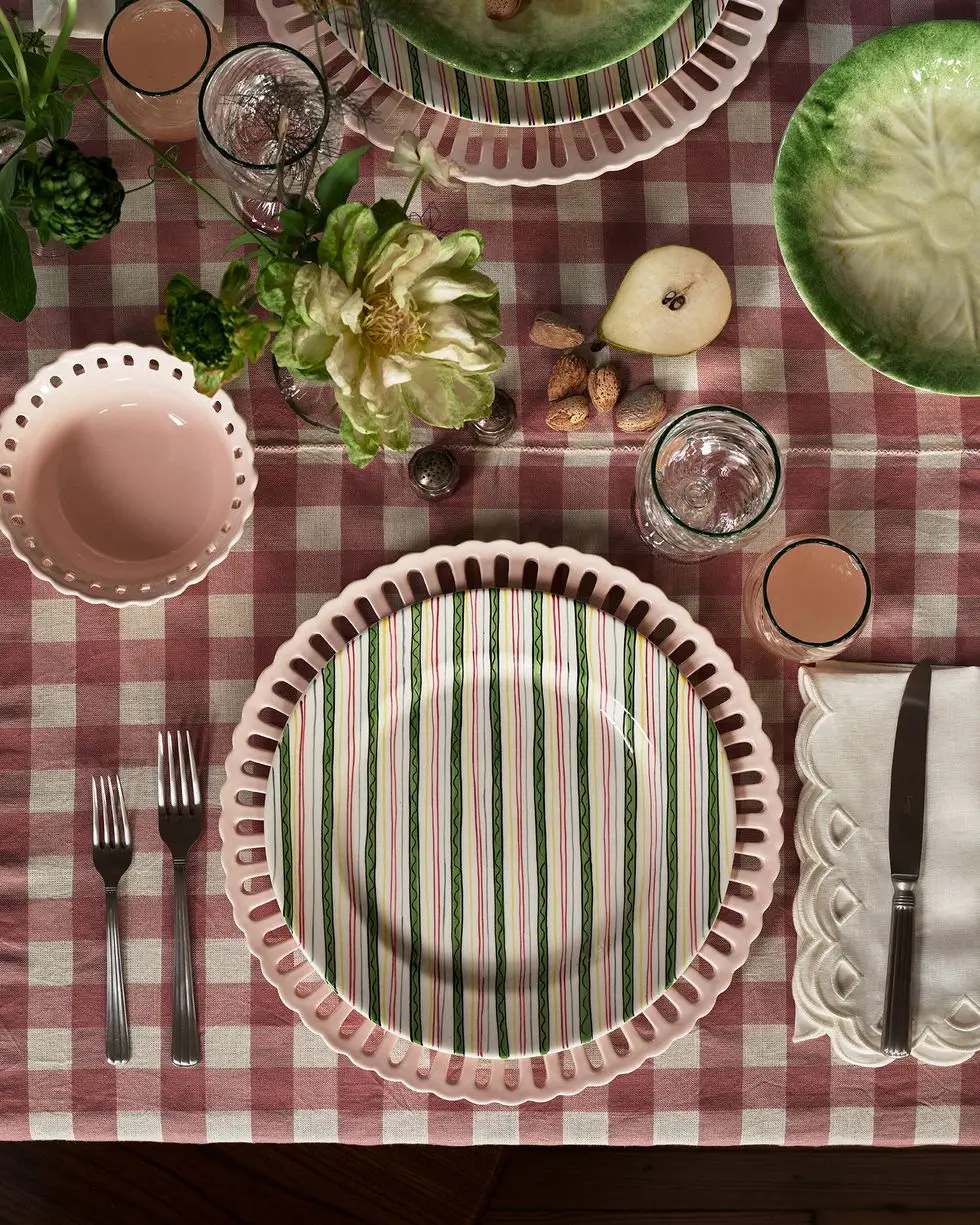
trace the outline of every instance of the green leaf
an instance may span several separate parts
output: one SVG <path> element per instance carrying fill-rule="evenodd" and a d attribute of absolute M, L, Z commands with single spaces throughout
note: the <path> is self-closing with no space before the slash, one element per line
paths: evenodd
<path fill-rule="evenodd" d="M 262 306 L 271 313 L 280 317 L 284 316 L 291 300 L 293 284 L 300 265 L 294 261 L 280 258 L 271 261 L 260 271 L 256 286 L 258 299 Z"/>
<path fill-rule="evenodd" d="M 59 95 L 51 94 L 47 99 L 43 108 L 37 116 L 38 122 L 46 128 L 52 140 L 63 139 L 67 137 L 71 128 L 74 109 L 74 104 Z"/>
<path fill-rule="evenodd" d="M 99 67 L 87 57 L 82 54 L 65 48 L 57 64 L 56 74 L 59 86 L 63 87 L 81 85 L 97 79 L 99 75 Z"/>
<path fill-rule="evenodd" d="M 278 218 L 283 236 L 289 238 L 300 239 L 305 237 L 308 229 L 308 219 L 301 211 L 290 209 L 284 209 L 279 214 Z"/>
<path fill-rule="evenodd" d="M 228 243 L 225 249 L 225 255 L 235 249 L 254 246 L 258 248 L 261 244 L 249 233 L 243 233 Z"/>
<path fill-rule="evenodd" d="M 342 414 L 339 430 L 341 440 L 347 448 L 348 458 L 355 466 L 364 467 L 368 465 L 376 455 L 380 446 L 380 442 L 376 436 L 359 433 L 355 428 L 346 414 Z"/>
<path fill-rule="evenodd" d="M 367 257 L 378 234 L 378 226 L 371 209 L 360 203 L 348 203 L 338 207 L 328 217 L 318 249 L 318 263 L 328 265 L 351 287 L 358 282 Z"/>
<path fill-rule="evenodd" d="M 375 203 L 372 209 L 378 228 L 378 233 L 383 234 L 394 226 L 406 220 L 407 216 L 401 204 L 396 201 L 388 199 L 381 199 Z"/>
<path fill-rule="evenodd" d="M 20 154 L 18 153 L 10 157 L 0 168 L 0 208 L 9 204 L 14 194 L 17 176 L 17 171 L 20 160 Z"/>
<path fill-rule="evenodd" d="M 219 294 L 222 301 L 231 305 L 239 303 L 243 291 L 251 278 L 251 270 L 248 264 L 240 260 L 236 260 L 229 264 L 222 278 Z"/>
<path fill-rule="evenodd" d="M 316 185 L 315 194 L 321 217 L 324 221 L 334 209 L 345 203 L 359 176 L 360 160 L 369 147 L 365 145 L 341 155 L 320 177 Z"/>
<path fill-rule="evenodd" d="M 14 81 L 8 79 L 0 81 L 0 121 L 23 120 L 24 116 L 18 91 Z"/>
<path fill-rule="evenodd" d="M 28 237 L 18 220 L 8 209 L 0 210 L 0 312 L 17 322 L 24 321 L 33 309 L 36 301 L 36 283 Z"/>

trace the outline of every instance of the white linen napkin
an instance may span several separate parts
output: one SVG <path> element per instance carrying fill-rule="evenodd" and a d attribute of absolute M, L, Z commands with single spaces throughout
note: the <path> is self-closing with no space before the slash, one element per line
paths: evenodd
<path fill-rule="evenodd" d="M 115 0 L 78 0 L 76 22 L 72 37 L 83 39 L 102 39 L 106 27 L 116 8 Z M 33 0 L 33 27 L 54 35 L 60 28 L 63 8 L 63 0 Z M 195 0 L 196 5 L 218 30 L 222 29 L 224 17 L 224 0 Z"/>
<path fill-rule="evenodd" d="M 889 1062 L 879 1048 L 892 893 L 888 849 L 888 811 L 892 753 L 900 702 L 910 667 L 831 663 L 800 669 L 800 688 L 806 703 L 796 740 L 796 760 L 803 787 L 794 833 L 801 862 L 801 881 L 793 909 L 799 943 L 793 981 L 797 1042 L 827 1033 L 836 1054 L 851 1062 L 873 1065 Z M 927 761 L 927 789 L 921 874 L 917 890 L 917 919 L 913 989 L 913 1055 L 926 1063 L 948 1064 L 966 1060 L 980 1048 L 980 668 L 935 668 L 932 679 Z"/>

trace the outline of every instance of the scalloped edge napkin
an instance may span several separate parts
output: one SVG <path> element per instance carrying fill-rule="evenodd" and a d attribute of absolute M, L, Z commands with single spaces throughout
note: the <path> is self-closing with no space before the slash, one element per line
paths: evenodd
<path fill-rule="evenodd" d="M 795 1041 L 829 1035 L 834 1053 L 849 1062 L 876 1066 L 890 1061 L 878 1050 L 892 895 L 888 851 L 888 809 L 892 752 L 900 702 L 910 667 L 832 662 L 799 669 L 799 684 L 805 703 L 796 739 L 796 764 L 803 786 L 795 827 L 795 840 L 801 863 L 801 879 L 793 909 L 798 939 L 793 988 L 796 1010 Z M 922 868 L 917 891 L 917 922 L 913 1001 L 913 1056 L 926 1063 L 949 1064 L 965 1061 L 980 1048 L 980 667 L 935 668 L 932 679 Z"/>

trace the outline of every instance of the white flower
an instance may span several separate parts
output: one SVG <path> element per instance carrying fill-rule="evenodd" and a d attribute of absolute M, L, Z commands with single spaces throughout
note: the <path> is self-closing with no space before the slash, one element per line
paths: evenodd
<path fill-rule="evenodd" d="M 423 180 L 436 187 L 446 188 L 457 185 L 453 182 L 460 177 L 460 169 L 455 163 L 439 154 L 432 143 L 427 138 L 420 139 L 413 132 L 405 131 L 397 137 L 389 163 L 389 169 L 415 177 L 422 171 Z"/>

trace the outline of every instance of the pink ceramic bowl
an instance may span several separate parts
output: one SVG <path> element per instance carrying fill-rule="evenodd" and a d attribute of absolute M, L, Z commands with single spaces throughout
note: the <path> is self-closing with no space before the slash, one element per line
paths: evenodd
<path fill-rule="evenodd" d="M 98 344 L 64 354 L 36 374 L 0 415 L 0 529 L 33 572 L 58 590 L 90 602 L 115 605 L 146 604 L 178 593 L 221 561 L 240 536 L 253 507 L 256 473 L 244 423 L 223 391 L 209 399 L 194 390 L 192 366 L 157 348 L 122 343 Z"/>

